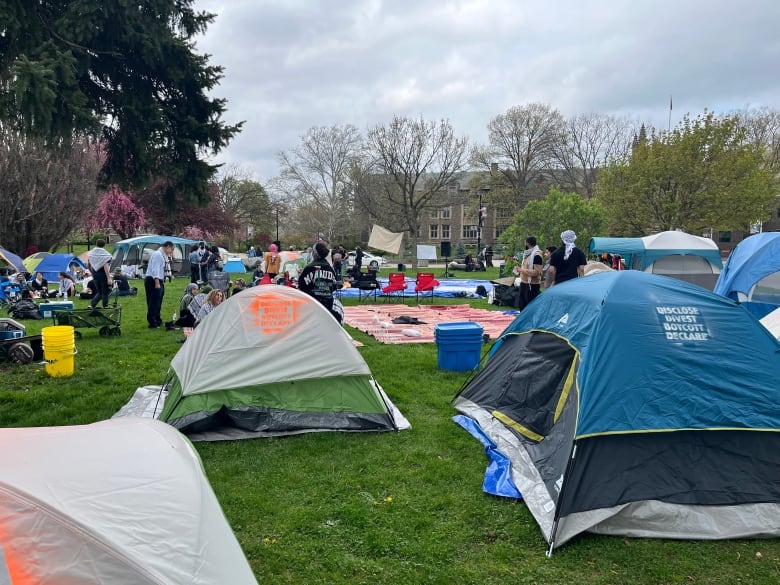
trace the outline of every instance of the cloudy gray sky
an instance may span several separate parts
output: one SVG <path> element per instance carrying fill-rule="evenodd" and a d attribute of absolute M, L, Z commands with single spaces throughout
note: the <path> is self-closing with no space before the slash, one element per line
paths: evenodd
<path fill-rule="evenodd" d="M 780 1 L 774 0 L 301 0 L 196 0 L 195 8 L 218 14 L 206 35 L 198 40 L 198 51 L 212 54 L 211 63 L 225 67 L 224 78 L 213 95 L 228 99 L 226 122 L 245 120 L 244 130 L 215 161 L 239 164 L 264 182 L 278 173 L 277 154 L 294 146 L 309 127 L 351 123 L 360 129 L 388 122 L 394 114 L 435 119 L 448 118 L 458 134 L 468 136 L 473 143 L 484 143 L 488 120 L 513 106 L 536 102 L 549 103 L 567 117 L 580 113 L 621 114 L 665 130 L 668 123 L 670 95 L 673 99 L 672 126 L 686 113 L 697 114 L 707 109 L 721 113 L 749 107 L 767 106 L 780 111 Z"/>

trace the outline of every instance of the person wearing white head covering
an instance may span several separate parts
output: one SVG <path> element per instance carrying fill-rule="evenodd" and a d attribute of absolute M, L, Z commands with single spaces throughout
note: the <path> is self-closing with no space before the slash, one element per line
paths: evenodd
<path fill-rule="evenodd" d="M 561 233 L 561 240 L 564 245 L 556 249 L 550 257 L 550 266 L 548 270 L 551 275 L 552 286 L 584 275 L 584 268 L 587 264 L 587 259 L 584 253 L 580 249 L 575 246 L 576 238 L 575 232 L 571 230 L 567 230 Z"/>

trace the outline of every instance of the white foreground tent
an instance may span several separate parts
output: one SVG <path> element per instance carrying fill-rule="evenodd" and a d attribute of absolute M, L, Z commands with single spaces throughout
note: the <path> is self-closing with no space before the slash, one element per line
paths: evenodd
<path fill-rule="evenodd" d="M 256 580 L 204 474 L 198 456 L 187 439 L 170 426 L 152 419 L 122 418 L 83 426 L 0 429 L 0 558 L 5 566 L 0 567 L 0 583 L 23 584 L 94 584 L 173 585 L 256 584 Z"/>

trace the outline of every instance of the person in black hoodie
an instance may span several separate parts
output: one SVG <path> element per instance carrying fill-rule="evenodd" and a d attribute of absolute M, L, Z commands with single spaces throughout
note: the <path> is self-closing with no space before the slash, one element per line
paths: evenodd
<path fill-rule="evenodd" d="M 335 271 L 327 259 L 329 252 L 328 248 L 323 242 L 318 242 L 313 249 L 315 259 L 304 268 L 298 279 L 298 288 L 313 297 L 319 302 L 341 323 L 341 315 L 334 308 L 334 299 L 333 295 L 338 283 Z"/>

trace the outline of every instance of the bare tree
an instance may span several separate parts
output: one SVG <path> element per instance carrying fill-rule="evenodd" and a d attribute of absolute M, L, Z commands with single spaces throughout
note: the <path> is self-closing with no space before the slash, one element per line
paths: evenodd
<path fill-rule="evenodd" d="M 738 113 L 741 126 L 745 129 L 746 139 L 756 146 L 763 152 L 766 166 L 776 173 L 780 173 L 780 112 L 766 108 L 757 108 Z"/>
<path fill-rule="evenodd" d="M 558 167 L 552 172 L 560 186 L 572 192 L 576 192 L 589 199 L 593 196 L 598 169 L 611 161 L 621 159 L 628 154 L 635 129 L 629 119 L 614 116 L 591 113 L 575 116 L 565 121 L 560 138 L 552 144 L 552 153 Z"/>
<path fill-rule="evenodd" d="M 449 121 L 443 119 L 438 123 L 395 116 L 387 126 L 379 125 L 370 129 L 367 136 L 367 151 L 377 174 L 384 176 L 380 182 L 383 188 L 384 194 L 403 224 L 404 229 L 409 230 L 411 246 L 415 249 L 420 236 L 420 227 L 424 211 L 428 208 L 436 194 L 444 188 L 456 172 L 464 166 L 468 144 L 467 137 L 457 138 Z"/>
<path fill-rule="evenodd" d="M 360 153 L 362 140 L 358 130 L 352 125 L 334 126 L 327 127 L 314 127 L 301 137 L 300 144 L 286 152 L 281 152 L 278 157 L 281 168 L 280 176 L 275 182 L 275 187 L 286 195 L 286 200 L 295 202 L 311 221 L 316 219 L 316 233 L 323 234 L 327 241 L 332 242 L 344 237 L 351 223 L 350 171 Z M 316 210 L 316 218 L 311 216 L 312 209 Z"/>
<path fill-rule="evenodd" d="M 255 180 L 253 172 L 234 164 L 224 169 L 217 177 L 214 185 L 215 189 L 214 200 L 222 211 L 229 216 L 233 217 L 243 232 L 226 233 L 228 247 L 232 249 L 235 239 L 248 238 L 250 228 L 253 233 L 272 233 L 273 221 L 268 194 L 262 184 Z"/>
<path fill-rule="evenodd" d="M 562 116 L 557 110 L 546 104 L 531 103 L 524 106 L 515 106 L 493 118 L 488 124 L 489 138 L 488 145 L 475 148 L 472 154 L 472 162 L 483 169 L 497 171 L 511 190 L 515 205 L 520 208 L 530 199 L 529 188 L 535 181 L 543 180 L 554 161 L 554 147 L 561 139 L 564 124 Z"/>
<path fill-rule="evenodd" d="M 19 132 L 5 125 L 0 125 L 0 231 L 3 245 L 21 255 L 25 255 L 28 248 L 34 246 L 42 250 L 53 250 L 67 240 L 71 233 L 82 226 L 86 216 L 94 207 L 98 199 L 97 180 L 100 164 L 97 146 L 84 139 L 77 139 L 59 144 L 22 136 Z"/>

